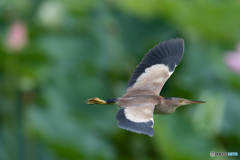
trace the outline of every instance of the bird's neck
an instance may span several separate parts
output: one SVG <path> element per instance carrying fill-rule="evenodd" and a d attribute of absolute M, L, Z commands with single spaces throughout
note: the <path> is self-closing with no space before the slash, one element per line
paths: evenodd
<path fill-rule="evenodd" d="M 175 103 L 174 104 L 172 100 L 171 102 L 171 99 L 166 98 L 162 97 L 158 104 L 159 105 L 156 105 L 154 110 L 154 114 L 157 114 L 166 115 L 174 113 L 177 107 Z"/>

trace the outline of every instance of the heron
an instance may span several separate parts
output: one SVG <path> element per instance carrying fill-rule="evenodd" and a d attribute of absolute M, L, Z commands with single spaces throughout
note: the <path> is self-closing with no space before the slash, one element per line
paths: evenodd
<path fill-rule="evenodd" d="M 103 105 L 110 104 L 116 104 L 119 108 L 116 117 L 118 127 L 124 129 L 141 134 L 149 135 L 151 138 L 154 134 L 153 125 L 154 123 L 153 114 L 168 115 L 174 113 L 177 108 L 184 105 L 203 103 L 207 103 L 203 101 L 190 100 L 182 98 L 174 97 L 163 97 L 159 95 L 162 88 L 169 77 L 170 77 L 181 60 L 183 56 L 184 50 L 184 39 L 180 38 L 168 40 L 161 42 L 149 51 L 142 60 L 133 73 L 128 84 L 126 93 L 122 97 L 116 98 L 110 98 L 105 101 L 100 99 L 96 97 L 89 99 L 85 102 L 88 104 L 99 104 Z"/>

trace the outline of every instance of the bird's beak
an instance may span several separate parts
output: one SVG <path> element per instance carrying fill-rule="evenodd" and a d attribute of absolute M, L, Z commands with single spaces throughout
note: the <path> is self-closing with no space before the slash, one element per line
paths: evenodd
<path fill-rule="evenodd" d="M 207 103 L 203 101 L 202 101 L 188 100 L 186 100 L 185 103 L 188 104 L 192 104 L 203 103 Z"/>

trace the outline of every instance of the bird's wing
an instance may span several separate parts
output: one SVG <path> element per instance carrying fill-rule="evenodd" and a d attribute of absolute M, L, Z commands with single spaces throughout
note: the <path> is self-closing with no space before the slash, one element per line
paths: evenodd
<path fill-rule="evenodd" d="M 166 81 L 171 75 L 173 72 L 175 68 L 179 63 L 182 58 L 184 50 L 184 40 L 180 38 L 175 38 L 177 39 L 173 39 L 162 42 L 157 45 L 147 53 L 135 70 L 131 77 L 130 81 L 129 81 L 127 90 L 127 94 L 139 94 L 139 92 L 150 92 L 159 95 L 160 92 L 163 86 Z"/>
<path fill-rule="evenodd" d="M 117 113 L 116 118 L 118 122 L 118 127 L 124 129 L 128 130 L 133 132 L 140 133 L 148 135 L 152 137 L 154 135 L 153 126 L 154 123 L 153 118 L 153 113 L 155 105 L 151 103 L 144 103 L 142 104 L 138 104 L 133 106 L 129 106 L 121 108 L 119 110 Z"/>

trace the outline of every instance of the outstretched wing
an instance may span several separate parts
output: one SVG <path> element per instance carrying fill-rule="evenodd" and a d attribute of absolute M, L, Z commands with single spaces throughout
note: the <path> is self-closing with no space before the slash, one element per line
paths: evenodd
<path fill-rule="evenodd" d="M 141 92 L 147 91 L 158 95 L 167 79 L 170 77 L 174 70 L 177 65 L 178 65 L 182 58 L 184 50 L 184 40 L 180 38 L 175 38 L 177 39 L 171 39 L 170 41 L 168 40 L 160 43 L 152 49 L 146 55 L 142 60 L 142 61 L 137 67 L 132 75 L 132 76 L 128 84 L 127 93 L 136 94 L 140 91 Z"/>
<path fill-rule="evenodd" d="M 154 123 L 153 118 L 153 112 L 155 105 L 150 103 L 142 103 L 144 104 L 139 104 L 135 106 L 129 106 L 121 108 L 119 110 L 117 113 L 116 118 L 118 122 L 118 127 L 124 129 L 128 130 L 133 132 L 140 133 L 148 135 L 152 137 L 154 135 L 153 126 Z"/>

